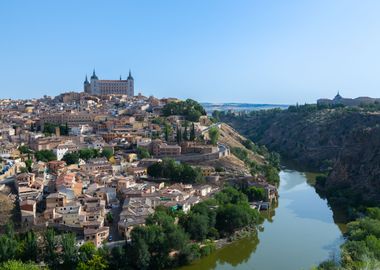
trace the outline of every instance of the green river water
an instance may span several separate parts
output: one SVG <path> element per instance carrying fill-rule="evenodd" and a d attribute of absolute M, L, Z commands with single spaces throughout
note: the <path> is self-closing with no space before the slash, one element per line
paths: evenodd
<path fill-rule="evenodd" d="M 248 270 L 292 270 L 309 269 L 324 260 L 339 254 L 339 245 L 343 242 L 342 231 L 344 231 L 344 224 L 338 222 L 339 212 L 333 211 L 328 205 L 326 200 L 320 198 L 311 184 L 315 175 L 307 174 L 292 170 L 284 170 L 280 172 L 279 201 L 278 205 L 272 212 L 263 224 L 264 230 L 254 237 L 247 237 L 232 243 L 218 250 L 209 256 L 196 261 L 191 265 L 183 267 L 180 270 L 204 270 L 217 269 L 225 270 L 229 269 Z"/>

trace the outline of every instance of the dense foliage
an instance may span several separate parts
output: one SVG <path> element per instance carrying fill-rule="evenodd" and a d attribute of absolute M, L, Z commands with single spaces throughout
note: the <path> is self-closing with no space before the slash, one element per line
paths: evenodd
<path fill-rule="evenodd" d="M 138 146 L 137 151 L 138 158 L 142 159 L 146 158 L 150 158 L 150 154 L 148 150 L 144 148 L 140 147 L 139 148 Z"/>
<path fill-rule="evenodd" d="M 184 116 L 186 120 L 195 122 L 199 121 L 199 117 L 203 115 L 206 115 L 206 112 L 202 106 L 197 102 L 191 99 L 188 99 L 184 101 L 175 102 L 171 102 L 165 105 L 162 110 L 164 116 L 176 115 L 180 115 Z"/>
<path fill-rule="evenodd" d="M 148 167 L 147 171 L 150 176 L 157 178 L 167 178 L 174 182 L 193 183 L 202 183 L 204 180 L 201 170 L 197 167 L 193 167 L 185 163 L 178 163 L 172 159 L 165 159 L 161 162 L 158 162 L 153 164 Z"/>
<path fill-rule="evenodd" d="M 37 160 L 38 161 L 48 162 L 51 161 L 56 160 L 56 156 L 52 150 L 42 150 L 35 152 L 35 157 Z"/>
<path fill-rule="evenodd" d="M 324 262 L 316 269 L 323 270 L 340 270 L 347 269 L 356 270 L 367 269 L 371 270 L 380 269 L 380 208 L 369 208 L 367 211 L 366 216 L 348 224 L 348 230 L 346 234 L 347 241 L 341 246 L 341 257 L 339 262 L 332 260 Z"/>

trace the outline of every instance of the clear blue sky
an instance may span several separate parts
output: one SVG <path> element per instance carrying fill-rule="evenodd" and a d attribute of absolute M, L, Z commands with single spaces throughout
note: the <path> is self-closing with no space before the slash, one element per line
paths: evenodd
<path fill-rule="evenodd" d="M 101 1 L 68 0 L 62 1 L 13 1 L 0 1 L 0 98 L 9 97 L 16 98 L 39 97 L 45 94 L 53 95 L 70 90 L 82 91 L 83 78 L 95 67 L 99 78 L 118 78 L 120 74 L 125 77 L 131 67 L 137 90 L 146 95 L 152 94 L 159 97 L 173 96 L 215 102 L 283 103 L 312 102 L 319 97 L 333 97 L 339 89 L 343 96 L 380 96 L 380 1 L 335 0 L 285 1 L 196 0 L 186 1 L 169 0 Z"/>

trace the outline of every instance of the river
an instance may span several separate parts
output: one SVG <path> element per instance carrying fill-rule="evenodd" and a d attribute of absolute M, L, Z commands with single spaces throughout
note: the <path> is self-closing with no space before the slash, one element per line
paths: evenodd
<path fill-rule="evenodd" d="M 280 171 L 279 201 L 278 206 L 268 216 L 263 224 L 264 230 L 256 236 L 244 238 L 220 249 L 208 256 L 196 261 L 192 264 L 181 268 L 181 270 L 204 270 L 217 269 L 225 270 L 229 269 L 246 270 L 294 270 L 309 269 L 322 261 L 339 254 L 339 245 L 343 242 L 342 231 L 345 225 L 334 222 L 333 213 L 326 200 L 320 198 L 311 184 L 313 180 L 313 175 L 303 173 L 293 170 L 284 170 Z M 339 216 L 336 212 L 334 216 Z"/>

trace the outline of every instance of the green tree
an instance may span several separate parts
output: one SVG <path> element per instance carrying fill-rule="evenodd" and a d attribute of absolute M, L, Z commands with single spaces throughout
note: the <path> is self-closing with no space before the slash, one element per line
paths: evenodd
<path fill-rule="evenodd" d="M 94 255 L 95 255 L 97 250 L 96 251 L 96 246 L 91 242 L 85 242 L 81 247 L 80 245 L 79 251 L 79 258 L 81 262 L 85 263 L 90 260 L 91 260 Z"/>
<path fill-rule="evenodd" d="M 51 267 L 52 267 L 56 266 L 58 262 L 57 245 L 56 235 L 53 229 L 47 229 L 44 235 L 44 240 L 45 244 L 44 245 L 45 250 L 44 255 L 44 261 Z"/>
<path fill-rule="evenodd" d="M 31 149 L 26 145 L 23 145 L 19 147 L 18 150 L 23 154 L 28 154 L 32 153 Z"/>
<path fill-rule="evenodd" d="M 23 256 L 23 260 L 28 261 L 37 261 L 38 249 L 37 238 L 34 232 L 33 231 L 29 231 L 26 235 L 23 242 L 24 242 Z"/>
<path fill-rule="evenodd" d="M 101 154 L 102 156 L 107 158 L 109 160 L 113 155 L 113 150 L 108 148 L 106 148 L 102 150 Z"/>
<path fill-rule="evenodd" d="M 125 269 L 128 263 L 125 252 L 124 248 L 120 246 L 116 246 L 118 247 L 114 247 L 111 251 L 109 262 L 109 269 L 112 270 Z"/>
<path fill-rule="evenodd" d="M 149 268 L 150 262 L 150 257 L 151 257 L 147 243 L 142 239 L 137 239 L 137 240 L 133 242 L 132 247 L 133 252 L 131 255 L 135 265 L 137 269 L 139 269 L 144 270 Z"/>
<path fill-rule="evenodd" d="M 250 201 L 260 201 L 265 200 L 266 197 L 266 193 L 264 188 L 256 187 L 249 187 L 245 193 L 247 194 L 249 202 Z"/>
<path fill-rule="evenodd" d="M 63 267 L 66 269 L 74 269 L 76 265 L 77 261 L 77 250 L 75 238 L 75 235 L 71 233 L 66 233 L 68 234 L 63 234 L 61 237 L 62 253 L 62 257 Z"/>
<path fill-rule="evenodd" d="M 12 238 L 5 234 L 4 234 L 0 236 L 0 262 L 3 262 L 8 260 L 15 259 L 17 254 L 18 245 L 17 241 L 13 238 Z"/>
<path fill-rule="evenodd" d="M 80 149 L 79 152 L 79 158 L 84 159 L 82 160 L 87 160 L 92 158 L 96 158 L 99 154 L 97 149 L 90 148 L 86 148 L 84 149 Z"/>
<path fill-rule="evenodd" d="M 197 102 L 191 99 L 186 99 L 188 100 L 177 102 L 171 102 L 165 105 L 162 110 L 164 116 L 176 115 L 180 115 L 184 116 L 186 120 L 190 121 L 195 122 L 199 121 L 199 117 L 202 115 L 206 115 L 206 112 L 204 108 Z"/>
<path fill-rule="evenodd" d="M 30 159 L 26 159 L 28 160 L 25 160 L 26 167 L 28 171 L 28 172 L 32 172 L 32 167 L 33 161 Z"/>
<path fill-rule="evenodd" d="M 264 170 L 265 176 L 268 182 L 272 184 L 278 185 L 280 181 L 279 177 L 279 173 L 277 169 L 269 164 L 265 166 Z"/>
<path fill-rule="evenodd" d="M 223 204 L 239 204 L 248 205 L 248 199 L 246 195 L 238 190 L 232 187 L 227 187 L 215 195 L 215 199 L 219 202 L 219 204 L 225 205 Z"/>
<path fill-rule="evenodd" d="M 73 152 L 71 153 L 67 153 L 63 156 L 62 160 L 66 162 L 68 164 L 66 165 L 77 164 L 79 163 L 79 154 L 77 152 Z"/>
<path fill-rule="evenodd" d="M 142 147 L 137 147 L 137 154 L 139 158 L 139 159 L 150 158 L 150 154 L 148 150 Z"/>
<path fill-rule="evenodd" d="M 195 141 L 196 135 L 195 130 L 195 126 L 193 122 L 191 127 L 190 134 L 190 139 L 189 137 L 190 141 Z"/>
<path fill-rule="evenodd" d="M 191 239 L 198 241 L 203 241 L 207 237 L 209 230 L 209 220 L 207 215 L 202 215 L 198 213 L 190 213 L 187 217 L 186 215 L 182 221 L 181 219 L 181 224 L 184 228 L 187 233 L 189 234 Z"/>
<path fill-rule="evenodd" d="M 169 139 L 170 135 L 171 135 L 173 130 L 172 131 L 172 126 L 166 122 L 165 121 L 164 128 L 164 133 L 165 139 L 168 143 Z"/>
<path fill-rule="evenodd" d="M 218 128 L 214 126 L 215 127 L 211 127 L 208 132 L 209 134 L 211 144 L 216 145 L 218 141 L 220 134 L 219 130 Z"/>
<path fill-rule="evenodd" d="M 6 225 L 6 229 L 5 234 L 1 235 L 0 238 L 0 262 L 2 262 L 16 258 L 17 252 L 19 247 L 19 243 L 17 241 L 15 237 L 14 226 L 12 222 L 8 222 Z"/>
<path fill-rule="evenodd" d="M 51 161 L 56 160 L 56 156 L 52 150 L 42 150 L 35 152 L 35 157 L 37 160 L 38 161 L 48 162 Z"/>
<path fill-rule="evenodd" d="M 216 229 L 223 234 L 230 234 L 237 230 L 247 226 L 250 226 L 256 223 L 259 219 L 259 213 L 255 210 L 252 209 L 248 206 L 244 205 L 239 205 L 230 204 L 222 206 L 218 208 L 216 220 Z"/>

